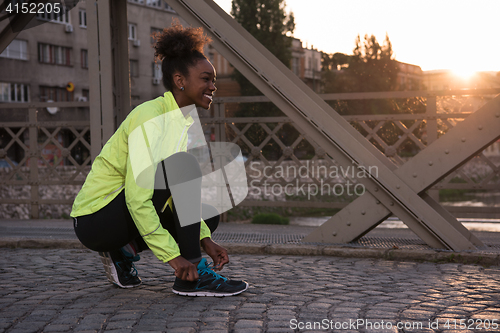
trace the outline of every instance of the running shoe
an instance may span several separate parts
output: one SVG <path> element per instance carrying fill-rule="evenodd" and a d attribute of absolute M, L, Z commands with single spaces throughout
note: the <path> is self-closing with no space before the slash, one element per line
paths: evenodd
<path fill-rule="evenodd" d="M 212 267 L 208 264 L 206 259 L 204 257 L 200 262 L 197 267 L 199 278 L 197 281 L 187 281 L 176 278 L 174 284 L 172 291 L 178 295 L 187 296 L 211 296 L 220 297 L 237 295 L 248 289 L 248 283 L 244 281 L 234 280 L 230 280 L 213 271 Z"/>
<path fill-rule="evenodd" d="M 132 257 L 127 255 L 121 248 L 119 251 L 107 252 L 99 252 L 100 257 L 104 267 L 108 280 L 114 284 L 122 288 L 130 288 L 139 286 L 142 282 L 140 278 L 137 275 L 137 271 L 133 262 L 139 260 L 139 256 Z"/>

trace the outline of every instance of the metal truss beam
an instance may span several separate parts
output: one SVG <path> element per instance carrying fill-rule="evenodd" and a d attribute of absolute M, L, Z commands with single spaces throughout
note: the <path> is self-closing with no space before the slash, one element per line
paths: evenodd
<path fill-rule="evenodd" d="M 89 65 L 89 71 L 91 139 L 91 157 L 93 161 L 100 152 L 102 147 L 112 135 L 116 128 L 126 116 L 130 110 L 129 58 L 128 48 L 127 5 L 121 0 L 86 0 Z"/>
<path fill-rule="evenodd" d="M 343 168 L 356 168 L 365 172 L 366 177 L 357 179 L 381 204 L 404 221 L 411 229 L 432 247 L 456 250 L 467 250 L 475 248 L 468 232 L 463 233 L 439 211 L 434 208 L 436 203 L 425 200 L 421 197 L 395 172 L 397 168 L 357 131 L 246 31 L 211 0 L 169 0 L 168 2 L 190 25 L 203 27 L 213 38 L 215 48 L 236 68 L 317 143 Z M 376 167 L 378 175 L 370 174 L 370 167 Z M 364 210 L 357 212 L 362 215 L 372 214 L 372 211 Z"/>
<path fill-rule="evenodd" d="M 460 223 L 440 205 L 428 196 L 425 191 L 494 142 L 500 138 L 500 95 L 491 101 L 451 129 L 442 137 L 430 145 L 405 164 L 395 171 L 416 193 L 422 193 L 422 198 L 445 218 L 452 225 L 475 245 L 480 247 L 485 245 L 474 236 Z M 377 199 L 369 193 L 365 193 L 308 235 L 303 241 L 316 241 L 340 243 L 347 243 L 358 239 L 382 222 L 391 215 L 391 211 L 378 203 Z M 370 215 L 359 215 L 360 210 L 370 211 Z"/>
<path fill-rule="evenodd" d="M 24 14 L 22 13 L 18 13 L 12 18 L 8 24 L 4 27 L 0 33 L 0 53 L 2 53 L 5 49 L 16 37 L 30 22 L 36 15 L 36 13 L 28 13 Z M 4 1 L 0 7 L 5 7 L 8 2 Z"/>

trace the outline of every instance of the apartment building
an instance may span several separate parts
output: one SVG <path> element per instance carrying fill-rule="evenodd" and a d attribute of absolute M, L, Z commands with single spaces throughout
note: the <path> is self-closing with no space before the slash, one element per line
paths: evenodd
<path fill-rule="evenodd" d="M 85 2 L 80 1 L 75 8 L 57 17 L 50 15 L 38 15 L 35 19 L 47 22 L 36 27 L 22 31 L 17 37 L 0 55 L 0 102 L 86 101 L 89 96 L 87 26 Z M 164 90 L 161 80 L 160 66 L 154 63 L 154 52 L 151 35 L 153 32 L 160 31 L 171 24 L 173 18 L 177 18 L 184 23 L 169 5 L 160 0 L 129 0 L 127 4 L 128 20 L 128 29 L 132 106 L 163 94 Z M 54 115 L 53 116 L 63 120 L 63 115 Z M 9 22 L 4 19 L 2 27 Z"/>

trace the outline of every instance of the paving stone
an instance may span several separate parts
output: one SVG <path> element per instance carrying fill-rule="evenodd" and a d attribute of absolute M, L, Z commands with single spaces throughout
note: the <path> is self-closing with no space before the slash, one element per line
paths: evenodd
<path fill-rule="evenodd" d="M 89 251 L 56 249 L 2 249 L 3 255 L 0 261 L 4 283 L 0 291 L 0 333 L 47 332 L 96 332 L 103 331 L 117 333 L 163 332 L 202 333 L 227 332 L 290 332 L 291 321 L 312 322 L 325 319 L 340 322 L 361 319 L 375 321 L 421 322 L 425 325 L 420 329 L 409 329 L 404 332 L 431 332 L 427 326 L 428 319 L 439 320 L 439 331 L 454 332 L 444 326 L 445 320 L 476 319 L 500 319 L 500 296 L 497 289 L 500 284 L 500 269 L 495 267 L 484 268 L 480 266 L 458 264 L 410 263 L 376 259 L 258 255 L 231 255 L 231 264 L 224 268 L 223 275 L 245 279 L 250 282 L 250 289 L 238 296 L 221 298 L 196 298 L 176 296 L 170 289 L 174 279 L 170 269 L 156 259 L 151 252 L 143 252 L 137 266 L 144 283 L 140 288 L 120 289 L 107 282 L 97 255 Z M 372 332 L 395 332 L 394 329 L 371 329 Z M 337 330 L 344 332 L 369 332 L 366 328 L 358 330 Z M 74 269 L 74 262 L 79 262 L 78 269 Z M 456 329 L 461 333 L 468 331 Z"/>
<path fill-rule="evenodd" d="M 71 326 L 69 325 L 54 325 L 48 324 L 50 325 L 45 326 L 43 330 L 43 332 L 48 332 L 46 333 L 53 332 L 67 332 L 71 331 Z"/>
<path fill-rule="evenodd" d="M 239 320 L 236 322 L 234 327 L 237 329 L 250 328 L 258 328 L 262 327 L 264 323 L 263 322 L 262 320 L 249 320 L 241 319 L 243 320 Z"/>

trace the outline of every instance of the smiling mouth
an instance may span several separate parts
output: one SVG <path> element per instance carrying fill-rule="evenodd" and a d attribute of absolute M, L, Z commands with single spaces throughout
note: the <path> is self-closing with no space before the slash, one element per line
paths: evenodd
<path fill-rule="evenodd" d="M 213 96 L 212 95 L 204 94 L 202 95 L 204 96 L 211 100 L 212 102 Z"/>

